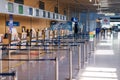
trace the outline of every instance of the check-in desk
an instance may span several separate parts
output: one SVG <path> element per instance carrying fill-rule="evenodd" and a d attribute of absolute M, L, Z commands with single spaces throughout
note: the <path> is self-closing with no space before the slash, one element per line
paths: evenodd
<path fill-rule="evenodd" d="M 25 32 L 24 31 L 21 35 L 21 45 L 22 45 L 20 48 L 23 49 L 27 48 L 25 47 L 27 46 L 23 46 L 24 45 L 26 45 L 27 41 L 27 33 Z"/>
<path fill-rule="evenodd" d="M 31 41 L 31 45 L 36 45 L 36 41 L 37 39 L 36 40 L 36 36 L 37 38 L 36 33 L 32 33 Z"/>
<path fill-rule="evenodd" d="M 3 34 L 0 34 L 0 49 L 2 48 L 3 40 Z M 1 56 L 2 54 L 2 50 L 0 50 L 0 54 Z"/>
<path fill-rule="evenodd" d="M 17 36 L 19 35 L 13 34 L 12 33 L 11 38 L 10 44 L 11 44 L 10 48 L 13 49 L 18 49 L 19 47 L 20 46 L 15 46 L 20 42 L 20 38 Z M 8 52 L 13 52 L 17 50 L 15 50 L 11 50 Z"/>
<path fill-rule="evenodd" d="M 3 35 L 4 34 L 0 34 L 0 45 L 2 45 Z M 0 46 L 0 59 L 2 59 L 2 49 L 1 51 L 2 46 Z M 0 73 L 2 73 L 2 61 L 0 61 Z"/>
<path fill-rule="evenodd" d="M 58 36 L 58 30 L 54 30 L 54 38 L 57 38 Z"/>
<path fill-rule="evenodd" d="M 38 34 L 38 40 L 42 40 L 42 31 L 39 31 Z"/>
<path fill-rule="evenodd" d="M 43 32 L 42 31 L 38 31 L 37 34 L 37 41 L 41 41 L 44 40 L 43 37 Z M 38 42 L 35 44 L 41 45 L 42 42 Z"/>
<path fill-rule="evenodd" d="M 50 38 L 50 30 L 45 30 L 45 40 L 49 40 Z"/>
<path fill-rule="evenodd" d="M 53 30 L 50 30 L 49 33 L 50 39 L 51 41 L 54 37 L 54 33 Z"/>
<path fill-rule="evenodd" d="M 64 30 L 60 30 L 60 36 L 64 36 Z"/>

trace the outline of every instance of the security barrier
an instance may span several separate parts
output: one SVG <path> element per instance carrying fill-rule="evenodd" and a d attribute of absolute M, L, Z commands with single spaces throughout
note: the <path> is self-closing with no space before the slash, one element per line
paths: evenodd
<path fill-rule="evenodd" d="M 9 57 L 9 59 L 4 59 L 0 58 L 1 61 L 30 61 L 28 62 L 35 61 L 43 60 L 45 59 L 40 59 L 40 55 L 37 55 L 39 56 L 39 59 L 31 59 L 31 51 L 38 51 L 39 54 L 40 54 L 40 51 L 45 51 L 45 50 L 49 51 L 47 53 L 51 52 L 51 54 L 52 54 L 57 51 L 67 50 L 65 51 L 69 50 L 69 80 L 72 80 L 73 76 L 73 63 L 75 62 L 71 62 L 73 61 L 71 60 L 75 58 L 72 58 L 73 52 L 72 48 L 76 46 L 79 51 L 76 53 L 75 51 L 75 54 L 79 55 L 78 56 L 78 62 L 77 60 L 78 70 L 80 70 L 80 69 L 85 67 L 86 61 L 87 63 L 89 59 L 89 55 L 91 51 L 90 46 L 91 46 L 90 42 L 86 39 L 85 38 L 83 39 L 82 40 L 80 35 L 77 39 L 73 39 L 75 38 L 73 36 L 75 35 L 70 35 L 68 36 L 60 36 L 62 37 L 58 36 L 60 37 L 55 36 L 55 38 L 51 40 L 52 39 L 46 39 L 40 40 L 40 39 L 33 41 L 31 41 L 31 43 L 35 43 L 35 42 L 39 43 L 37 45 L 31 44 L 23 45 L 22 43 L 20 44 L 7 44 L 3 46 L 25 46 L 27 47 L 25 48 L 17 49 L 9 47 L 6 48 L 9 50 L 11 50 L 20 51 L 18 52 L 23 51 L 27 51 L 28 55 L 28 58 L 26 59 L 11 59 L 10 53 L 8 53 Z M 58 69 L 59 71 L 58 67 L 59 59 L 57 58 L 56 60 L 58 63 L 56 63 L 56 69 L 55 80 L 59 80 L 58 73 L 59 75 Z M 0 51 L 1 51 L 5 49 L 1 48 Z M 48 48 L 48 47 L 52 47 L 53 48 Z M 36 48 L 33 47 L 38 47 Z M 4 45 L 0 45 L 2 46 Z M 2 71 L 2 68 L 1 69 Z"/>

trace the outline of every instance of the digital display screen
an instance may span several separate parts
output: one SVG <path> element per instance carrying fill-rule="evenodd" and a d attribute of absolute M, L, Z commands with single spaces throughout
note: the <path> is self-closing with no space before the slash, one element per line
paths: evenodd
<path fill-rule="evenodd" d="M 36 16 L 39 16 L 39 9 L 36 9 Z"/>
<path fill-rule="evenodd" d="M 55 14 L 53 12 L 53 19 L 55 19 Z"/>
<path fill-rule="evenodd" d="M 43 11 L 43 17 L 46 17 L 46 13 L 47 12 Z"/>
<path fill-rule="evenodd" d="M 13 3 L 8 2 L 8 12 L 12 12 L 13 13 L 14 12 Z"/>
<path fill-rule="evenodd" d="M 17 10 L 19 10 L 19 14 L 23 14 L 23 6 L 21 5 L 19 5 L 19 9 Z"/>
<path fill-rule="evenodd" d="M 48 12 L 48 18 L 50 18 L 50 12 Z"/>
<path fill-rule="evenodd" d="M 62 19 L 62 15 L 60 15 L 60 19 Z"/>
<path fill-rule="evenodd" d="M 33 8 L 29 8 L 29 15 L 33 15 Z"/>
<path fill-rule="evenodd" d="M 58 18 L 58 13 L 56 16 L 57 20 Z"/>

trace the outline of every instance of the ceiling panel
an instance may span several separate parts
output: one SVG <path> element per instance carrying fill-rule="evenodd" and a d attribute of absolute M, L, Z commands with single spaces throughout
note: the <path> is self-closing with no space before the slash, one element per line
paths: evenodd
<path fill-rule="evenodd" d="M 120 0 L 92 0 L 92 2 L 91 2 L 88 0 L 59 0 L 60 3 L 67 3 L 65 4 L 69 5 L 70 8 L 73 9 L 77 8 L 78 9 L 81 11 L 86 11 L 84 10 L 89 11 L 95 11 L 95 13 L 98 9 L 97 10 L 98 6 L 102 9 L 101 10 L 109 12 L 113 11 L 111 12 L 120 12 Z M 95 2 L 99 3 L 98 2 L 100 3 L 100 5 L 95 5 L 94 6 Z M 108 9 L 103 9 L 106 8 Z"/>

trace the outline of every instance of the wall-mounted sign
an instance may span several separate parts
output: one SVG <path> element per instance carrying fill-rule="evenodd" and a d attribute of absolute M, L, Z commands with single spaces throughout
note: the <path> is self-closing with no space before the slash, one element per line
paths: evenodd
<path fill-rule="evenodd" d="M 20 26 L 20 23 L 18 22 L 13 22 L 13 26 Z M 6 26 L 10 26 L 10 25 L 9 21 L 6 21 Z"/>
<path fill-rule="evenodd" d="M 29 8 L 29 15 L 33 15 L 33 8 Z"/>
<path fill-rule="evenodd" d="M 8 2 L 8 12 L 12 12 L 13 13 L 14 12 L 13 3 Z"/>
<path fill-rule="evenodd" d="M 19 14 L 23 14 L 23 5 L 19 5 L 18 8 L 19 8 L 18 11 L 19 9 Z"/>

